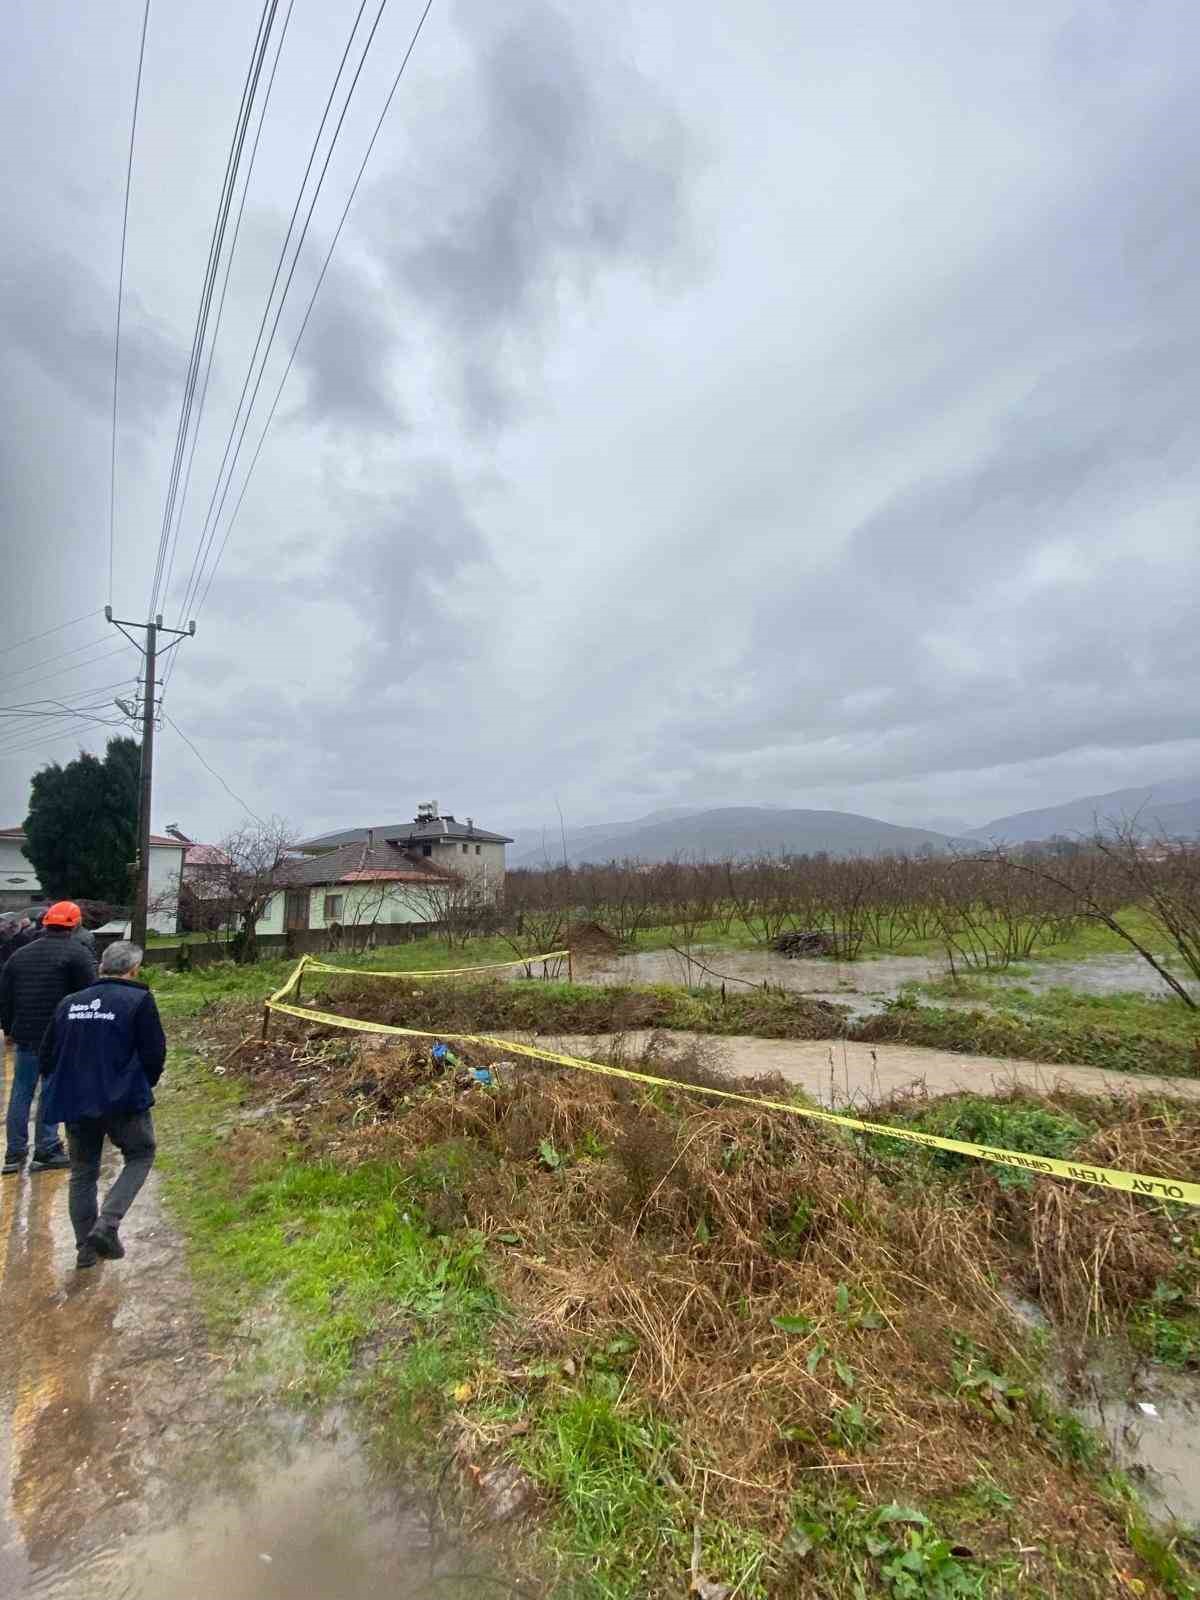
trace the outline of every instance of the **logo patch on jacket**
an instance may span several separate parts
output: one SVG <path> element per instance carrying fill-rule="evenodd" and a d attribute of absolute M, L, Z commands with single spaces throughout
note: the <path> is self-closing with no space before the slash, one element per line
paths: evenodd
<path fill-rule="evenodd" d="M 115 1020 L 115 1011 L 102 1012 L 100 1008 L 103 1002 L 99 996 L 88 1003 L 72 1003 L 69 1008 L 67 1021 Z"/>

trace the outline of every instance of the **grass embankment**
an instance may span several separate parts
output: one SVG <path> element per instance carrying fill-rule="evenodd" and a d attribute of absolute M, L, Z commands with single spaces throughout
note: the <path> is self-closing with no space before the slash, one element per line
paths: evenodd
<path fill-rule="evenodd" d="M 1200 1234 L 1179 1208 L 1058 1184 L 875 1140 L 868 1148 L 803 1120 L 593 1077 L 518 1066 L 489 1089 L 436 1080 L 424 1047 L 374 1048 L 288 1024 L 274 1045 L 233 1052 L 246 1015 L 209 1013 L 210 1056 L 194 1059 L 164 1116 L 186 1121 L 171 1186 L 217 1306 L 244 1333 L 264 1293 L 299 1333 L 273 1337 L 275 1370 L 295 1394 L 357 1394 L 385 1451 L 459 1481 L 473 1507 L 528 1494 L 528 1562 L 562 1592 L 630 1599 L 683 1592 L 698 1530 L 700 1570 L 746 1596 L 1082 1596 L 1190 1594 L 1186 1549 L 1151 1534 L 1097 1440 L 1052 1405 L 1040 1387 L 1044 1345 L 1012 1321 L 998 1290 L 1007 1283 L 1036 1296 L 1075 1343 L 1089 1330 L 1129 1333 L 1190 1360 Z M 895 1109 L 894 1116 L 1023 1148 L 1193 1177 L 1200 1166 L 1200 1109 L 1158 1104 L 962 1100 Z M 665 1071 L 711 1084 L 711 1067 L 693 1058 Z M 242 1100 L 274 1106 L 272 1117 L 237 1121 Z"/>
<path fill-rule="evenodd" d="M 398 1025 L 458 1032 L 517 1030 L 546 1034 L 618 1033 L 656 1029 L 787 1039 L 848 1039 L 867 1043 L 896 1042 L 959 1052 L 1168 1075 L 1193 1075 L 1200 1071 L 1200 1029 L 1194 1016 L 1174 1002 L 1127 996 L 1095 998 L 1059 993 L 1014 999 L 1011 1010 L 992 1009 L 1012 991 L 987 988 L 988 1009 L 940 1008 L 903 997 L 882 1013 L 851 1022 L 843 1009 L 789 991 L 684 989 L 667 986 L 608 987 L 550 982 L 392 984 L 312 975 L 311 994 L 326 1009 Z"/>
<path fill-rule="evenodd" d="M 1039 992 L 980 976 L 909 985 L 881 1017 L 869 1019 L 858 1029 L 858 1036 L 1005 1056 L 1024 1056 L 1037 1060 L 1102 1066 L 1129 1072 L 1197 1075 L 1200 1071 L 1200 1015 L 1173 999 L 1126 993 L 1091 995 L 1060 988 Z M 981 1002 L 985 1009 L 965 1010 L 962 1002 Z M 951 1009 L 936 1005 L 943 998 L 959 1002 Z"/>

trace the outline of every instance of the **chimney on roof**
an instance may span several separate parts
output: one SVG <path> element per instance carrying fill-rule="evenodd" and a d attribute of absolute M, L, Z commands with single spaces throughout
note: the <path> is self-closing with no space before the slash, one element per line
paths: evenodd
<path fill-rule="evenodd" d="M 192 845 L 193 841 L 181 831 L 177 823 L 172 823 L 167 825 L 165 830 L 168 835 L 185 844 Z"/>
<path fill-rule="evenodd" d="M 367 837 L 366 842 L 369 847 L 373 847 L 375 842 L 374 831 L 372 827 L 367 830 Z"/>
<path fill-rule="evenodd" d="M 439 814 L 437 801 L 419 803 L 416 820 L 418 824 L 437 821 Z"/>
<path fill-rule="evenodd" d="M 474 825 L 473 818 L 468 816 L 466 820 L 469 833 L 474 833 Z"/>

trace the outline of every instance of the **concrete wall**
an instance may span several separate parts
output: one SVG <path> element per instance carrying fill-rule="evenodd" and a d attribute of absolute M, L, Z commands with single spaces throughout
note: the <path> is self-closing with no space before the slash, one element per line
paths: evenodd
<path fill-rule="evenodd" d="M 150 851 L 149 897 L 150 905 L 147 921 L 149 929 L 160 934 L 172 934 L 178 932 L 178 901 L 184 851 L 180 848 L 151 845 Z"/>
<path fill-rule="evenodd" d="M 256 923 L 256 933 L 261 934 L 282 934 L 284 926 L 284 895 L 280 893 L 271 897 L 266 906 L 263 914 Z"/>
<path fill-rule="evenodd" d="M 485 882 L 489 895 L 495 896 L 503 889 L 505 870 L 505 845 L 492 843 L 442 839 L 434 842 L 430 860 L 460 874 L 479 877 Z"/>
<path fill-rule="evenodd" d="M 441 925 L 431 923 L 382 924 L 370 929 L 347 930 L 338 948 L 340 952 L 347 953 L 370 947 L 405 943 L 439 934 Z M 145 951 L 145 963 L 152 966 L 179 966 L 181 961 L 193 966 L 203 966 L 230 960 L 229 946 L 225 942 L 152 945 Z M 330 952 L 329 935 L 323 930 L 304 930 L 286 934 L 259 934 L 259 955 L 263 959 L 285 957 L 294 958 L 304 953 L 321 954 Z M 98 953 L 121 934 L 97 934 Z"/>
<path fill-rule="evenodd" d="M 318 885 L 309 890 L 307 927 L 311 930 L 323 930 L 328 923 L 325 913 L 326 897 L 341 897 L 341 914 L 337 919 L 344 929 L 426 923 L 436 920 L 437 910 L 418 887 L 400 884 L 352 884 L 348 885 Z M 274 895 L 256 926 L 258 934 L 272 934 L 285 932 L 285 893 Z"/>
<path fill-rule="evenodd" d="M 428 898 L 418 887 L 400 884 L 353 884 L 348 885 L 318 886 L 311 891 L 309 913 L 309 927 L 315 929 L 326 928 L 330 919 L 325 916 L 325 904 L 328 897 L 341 897 L 341 913 L 336 919 L 345 928 L 382 924 L 393 925 L 428 922 L 436 919 L 436 909 L 430 905 Z"/>

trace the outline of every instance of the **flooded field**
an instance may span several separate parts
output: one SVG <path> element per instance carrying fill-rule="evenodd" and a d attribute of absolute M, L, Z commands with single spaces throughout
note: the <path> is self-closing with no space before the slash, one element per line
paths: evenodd
<path fill-rule="evenodd" d="M 575 959 L 576 980 L 596 984 L 668 984 L 695 987 L 728 985 L 733 988 L 766 984 L 848 1007 L 854 1015 L 866 1015 L 881 1008 L 885 1000 L 895 996 L 906 983 L 941 977 L 946 969 L 942 960 L 928 957 L 886 957 L 871 961 L 839 962 L 822 959 L 788 959 L 768 951 L 740 951 L 696 946 L 690 959 L 671 950 L 647 951 L 609 957 Z"/>
<path fill-rule="evenodd" d="M 318 1422 L 237 1401 L 227 1392 L 225 1364 L 211 1355 L 182 1259 L 182 1246 L 163 1214 L 153 1176 L 124 1229 L 128 1258 L 78 1273 L 66 1210 L 66 1174 L 6 1177 L 0 1190 L 0 1594 L 7 1600 L 256 1600 L 365 1600 L 373 1596 L 459 1595 L 478 1587 L 483 1569 L 460 1549 L 437 1538 L 423 1505 L 375 1482 L 353 1434 L 339 1419 Z"/>
<path fill-rule="evenodd" d="M 949 970 L 944 957 L 890 956 L 851 962 L 807 958 L 789 959 L 769 951 L 734 951 L 717 947 L 696 946 L 690 958 L 671 950 L 645 951 L 608 957 L 577 957 L 575 967 L 576 980 L 596 984 L 670 984 L 694 987 L 727 985 L 732 988 L 763 983 L 847 1007 L 854 1019 L 881 1010 L 886 1001 L 895 998 L 906 984 L 944 978 Z M 1025 987 L 1040 992 L 1063 986 L 1081 994 L 1104 995 L 1123 992 L 1167 996 L 1171 991 L 1145 961 L 1133 953 L 1100 956 L 1084 960 L 1030 962 L 1011 974 L 995 973 L 991 981 Z"/>

